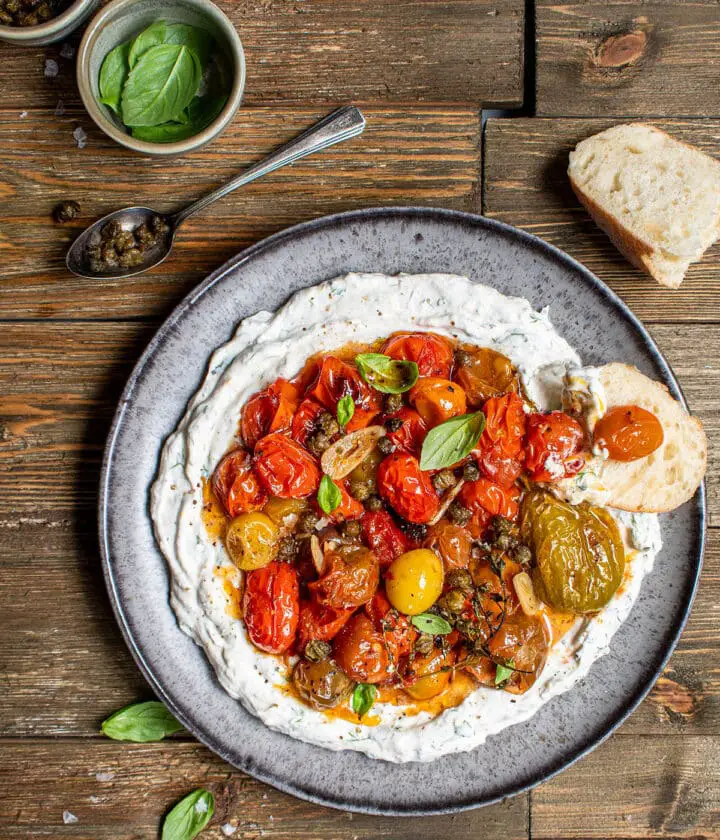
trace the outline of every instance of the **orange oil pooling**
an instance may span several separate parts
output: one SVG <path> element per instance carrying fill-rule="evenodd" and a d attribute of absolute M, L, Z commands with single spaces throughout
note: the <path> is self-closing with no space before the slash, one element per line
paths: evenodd
<path fill-rule="evenodd" d="M 206 478 L 202 478 L 202 484 L 203 498 L 202 519 L 206 532 L 211 541 L 224 540 L 228 519 L 221 505 L 213 491 L 210 483 Z"/>
<path fill-rule="evenodd" d="M 221 579 L 225 593 L 228 599 L 226 609 L 226 613 L 233 618 L 239 620 L 243 618 L 242 606 L 243 588 L 244 590 L 242 576 L 236 568 L 228 566 L 223 567 L 219 566 L 215 570 L 215 575 Z"/>
<path fill-rule="evenodd" d="M 447 709 L 460 705 L 478 686 L 471 676 L 461 671 L 455 671 L 446 689 L 434 697 L 424 700 L 418 700 L 411 698 L 403 689 L 393 688 L 381 688 L 378 693 L 378 702 L 383 702 L 402 707 L 405 714 L 411 717 L 425 712 L 433 717 L 437 717 Z"/>
<path fill-rule="evenodd" d="M 377 726 L 381 721 L 379 716 L 369 713 L 361 718 L 354 712 L 350 706 L 350 698 L 338 707 L 318 710 L 329 719 L 340 719 L 355 724 L 370 726 Z M 307 705 L 297 692 L 290 678 L 289 677 L 287 683 L 275 684 L 274 687 L 287 696 L 292 697 L 305 705 Z"/>

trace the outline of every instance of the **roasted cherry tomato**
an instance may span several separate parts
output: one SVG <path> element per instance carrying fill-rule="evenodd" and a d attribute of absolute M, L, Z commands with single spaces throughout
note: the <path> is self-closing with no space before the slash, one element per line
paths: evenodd
<path fill-rule="evenodd" d="M 408 615 L 418 615 L 429 609 L 442 593 L 444 581 L 444 572 L 442 560 L 430 549 L 416 549 L 405 553 L 395 560 L 387 570 L 385 576 L 386 593 L 391 604 L 402 613 Z"/>
<path fill-rule="evenodd" d="M 257 444 L 255 452 L 255 468 L 261 483 L 268 493 L 283 498 L 300 498 L 308 496 L 318 488 L 322 476 L 314 458 L 304 449 L 292 439 L 279 433 L 266 436 Z"/>
<path fill-rule="evenodd" d="M 386 419 L 396 419 L 402 421 L 402 426 L 396 431 L 387 431 L 387 437 L 395 447 L 396 451 L 404 452 L 419 456 L 425 438 L 428 430 L 426 424 L 417 411 L 404 405 L 400 410 L 389 415 Z"/>
<path fill-rule="evenodd" d="M 471 346 L 464 346 L 457 355 L 459 362 L 455 369 L 454 378 L 465 390 L 468 404 L 473 407 L 478 407 L 489 397 L 518 390 L 518 374 L 509 358 L 489 348 L 479 348 Z"/>
<path fill-rule="evenodd" d="M 316 401 L 335 414 L 338 401 L 345 395 L 350 395 L 355 405 L 355 410 L 352 418 L 346 426 L 346 431 L 351 432 L 367 426 L 380 411 L 382 406 L 382 398 L 380 393 L 372 388 L 364 381 L 355 367 L 333 356 L 327 356 L 322 359 L 316 380 L 307 391 L 306 396 Z"/>
<path fill-rule="evenodd" d="M 315 424 L 320 414 L 328 410 L 315 401 L 310 399 L 304 399 L 300 404 L 292 420 L 291 431 L 292 438 L 305 447 L 308 438 L 312 435 L 315 430 Z"/>
<path fill-rule="evenodd" d="M 353 613 L 355 608 L 335 608 L 318 603 L 314 598 L 306 601 L 301 602 L 297 638 L 299 651 L 303 651 L 308 642 L 313 640 L 324 641 L 331 641 L 345 624 Z"/>
<path fill-rule="evenodd" d="M 428 376 L 449 378 L 453 361 L 453 348 L 448 340 L 434 333 L 417 333 L 399 333 L 392 336 L 388 339 L 382 349 L 382 353 L 394 359 L 412 361 L 417 363 L 420 376 Z"/>
<path fill-rule="evenodd" d="M 515 520 L 519 514 L 518 502 L 520 495 L 520 490 L 516 487 L 505 488 L 482 477 L 477 480 L 465 484 L 459 494 L 458 501 L 472 512 L 472 517 L 467 527 L 473 537 L 480 539 L 493 516 L 500 515 L 508 519 Z"/>
<path fill-rule="evenodd" d="M 527 616 L 521 611 L 517 611 L 513 615 L 507 616 L 498 630 L 492 636 L 486 645 L 495 662 L 511 663 L 515 669 L 502 688 L 517 695 L 523 693 L 532 686 L 547 657 L 549 641 L 545 626 L 541 619 Z"/>
<path fill-rule="evenodd" d="M 225 455 L 216 468 L 212 477 L 212 487 L 213 491 L 229 516 L 233 518 L 243 513 L 262 509 L 267 500 L 267 496 L 252 468 L 252 461 L 247 451 L 243 448 L 237 448 Z"/>
<path fill-rule="evenodd" d="M 492 397 L 487 400 L 482 408 L 486 418 L 486 425 L 477 447 L 473 452 L 479 467 L 488 478 L 504 487 L 510 487 L 522 473 L 524 456 L 523 441 L 526 429 L 526 418 L 522 400 L 514 391 L 499 397 Z"/>
<path fill-rule="evenodd" d="M 389 566 L 394 560 L 409 549 L 409 542 L 406 536 L 395 523 L 388 511 L 378 511 L 376 512 L 365 512 L 361 522 L 365 540 L 376 556 L 382 569 Z"/>
<path fill-rule="evenodd" d="M 279 378 L 274 383 L 264 390 L 253 395 L 243 407 L 241 415 L 241 432 L 245 445 L 252 449 L 260 439 L 271 433 L 285 431 L 290 428 L 294 413 L 298 406 L 300 395 L 297 386 L 285 379 Z"/>
<path fill-rule="evenodd" d="M 320 710 L 324 710 L 335 707 L 345 700 L 353 690 L 354 684 L 332 659 L 326 659 L 315 662 L 302 659 L 297 662 L 293 671 L 292 678 L 294 687 L 299 696 L 312 707 Z"/>
<path fill-rule="evenodd" d="M 451 666 L 455 663 L 456 657 L 454 650 L 450 648 L 446 650 L 434 649 L 428 654 L 414 658 L 404 676 L 404 689 L 414 699 L 420 701 L 430 699 L 441 693 L 448 687 L 452 674 Z"/>
<path fill-rule="evenodd" d="M 382 633 L 388 649 L 392 663 L 396 669 L 401 658 L 409 655 L 412 651 L 418 633 L 407 617 L 394 610 L 384 592 L 379 590 L 369 603 L 365 605 L 365 609 L 377 629 Z"/>
<path fill-rule="evenodd" d="M 612 407 L 597 423 L 594 430 L 594 443 L 607 450 L 610 459 L 626 462 L 649 456 L 662 445 L 664 438 L 662 425 L 654 414 L 637 405 Z"/>
<path fill-rule="evenodd" d="M 351 618 L 334 639 L 333 646 L 335 660 L 348 677 L 358 682 L 375 684 L 385 681 L 391 674 L 387 648 L 381 631 L 377 629 L 368 615 L 363 612 L 358 612 Z"/>
<path fill-rule="evenodd" d="M 429 522 L 438 512 L 440 502 L 428 473 L 421 470 L 417 458 L 406 453 L 394 453 L 382 461 L 378 469 L 378 490 L 383 499 L 388 502 L 399 515 L 408 521 L 421 524 Z"/>
<path fill-rule="evenodd" d="M 584 430 L 578 421 L 561 411 L 553 411 L 546 414 L 531 414 L 527 419 L 527 440 L 525 465 L 534 481 L 547 482 L 574 475 L 582 469 L 585 461 L 582 451 L 584 444 Z"/>
<path fill-rule="evenodd" d="M 346 488 L 346 481 L 342 480 L 334 482 L 340 491 L 341 500 L 339 506 L 328 515 L 329 519 L 335 523 L 351 520 L 358 519 L 365 513 L 365 509 L 362 503 L 349 494 Z"/>
<path fill-rule="evenodd" d="M 469 564 L 471 547 L 471 537 L 466 529 L 443 519 L 429 529 L 424 545 L 434 551 L 442 560 L 446 572 L 454 568 L 465 568 Z"/>
<path fill-rule="evenodd" d="M 377 558 L 374 553 L 364 546 L 341 546 L 338 550 L 325 553 L 327 571 L 316 581 L 309 584 L 308 587 L 317 603 L 336 608 L 355 608 L 367 602 L 374 596 L 379 584 L 379 566 Z"/>
<path fill-rule="evenodd" d="M 465 393 L 459 385 L 447 379 L 435 377 L 421 377 L 409 393 L 409 399 L 424 422 L 431 428 L 455 416 L 464 414 L 467 407 Z"/>
<path fill-rule="evenodd" d="M 294 567 L 286 563 L 273 562 L 266 566 L 247 573 L 245 579 L 245 590 L 243 598 L 243 610 L 245 625 L 250 639 L 256 647 L 269 653 L 278 654 L 286 652 L 295 641 L 299 612 L 299 586 L 297 573 Z"/>

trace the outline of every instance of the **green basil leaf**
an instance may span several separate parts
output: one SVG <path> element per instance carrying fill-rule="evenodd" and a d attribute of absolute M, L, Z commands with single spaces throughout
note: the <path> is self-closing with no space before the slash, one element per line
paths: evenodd
<path fill-rule="evenodd" d="M 191 102 L 199 87 L 202 71 L 197 55 L 184 45 L 163 44 L 149 48 L 140 58 L 131 70 L 124 86 L 121 104 L 123 122 L 128 126 L 156 126 L 171 120 Z"/>
<path fill-rule="evenodd" d="M 467 456 L 476 446 L 485 427 L 485 415 L 479 411 L 472 414 L 468 414 L 455 417 L 431 429 L 424 440 L 421 451 L 420 466 L 422 470 L 435 470 L 450 467 Z"/>
<path fill-rule="evenodd" d="M 130 48 L 130 41 L 117 46 L 107 54 L 103 61 L 99 76 L 99 90 L 100 94 L 99 101 L 108 106 L 118 113 L 120 112 L 120 104 L 123 88 L 129 72 L 128 56 Z"/>
<path fill-rule="evenodd" d="M 438 615 L 430 613 L 422 613 L 411 618 L 411 623 L 421 632 L 433 635 L 448 635 L 452 630 L 452 626 L 442 617 Z"/>
<path fill-rule="evenodd" d="M 148 742 L 159 741 L 168 736 L 183 730 L 183 726 L 175 719 L 164 705 L 158 701 L 149 701 L 129 705 L 114 713 L 101 724 L 101 731 L 108 737 L 115 740 L 139 742 Z"/>
<path fill-rule="evenodd" d="M 356 356 L 355 363 L 363 379 L 375 389 L 383 393 L 396 394 L 404 393 L 412 388 L 417 381 L 419 374 L 417 363 L 411 361 L 395 360 L 380 353 L 367 353 Z"/>
<path fill-rule="evenodd" d="M 361 719 L 371 709 L 374 704 L 377 693 L 377 689 L 375 685 L 370 684 L 358 683 L 352 695 L 352 709 Z"/>
<path fill-rule="evenodd" d="M 152 47 L 164 43 L 167 26 L 164 20 L 159 20 L 150 25 L 137 36 L 131 43 L 128 57 L 129 67 L 132 69 L 144 53 Z"/>
<path fill-rule="evenodd" d="M 198 56 L 203 67 L 207 65 L 214 42 L 213 37 L 205 30 L 201 29 L 182 23 L 176 23 L 167 26 L 164 36 L 163 43 L 171 44 L 184 45 L 192 49 Z"/>
<path fill-rule="evenodd" d="M 170 811 L 164 819 L 162 831 L 162 840 L 192 840 L 206 827 L 213 815 L 215 806 L 213 793 L 201 788 L 194 791 L 178 802 Z"/>
<path fill-rule="evenodd" d="M 330 514 L 339 507 L 342 499 L 340 491 L 338 487 L 328 475 L 323 475 L 319 486 L 317 498 L 319 506 L 326 514 Z"/>
<path fill-rule="evenodd" d="M 154 126 L 138 126 L 132 128 L 132 136 L 145 141 L 159 143 L 176 142 L 194 136 L 206 128 L 221 112 L 227 101 L 227 95 L 213 97 L 209 96 L 195 97 L 187 108 L 188 122 L 184 124 L 177 122 L 169 122 Z"/>
<path fill-rule="evenodd" d="M 351 395 L 347 394 L 342 397 L 338 402 L 336 411 L 337 417 L 337 421 L 341 427 L 345 427 L 349 423 L 353 416 L 355 411 L 355 406 L 354 401 Z"/>
<path fill-rule="evenodd" d="M 495 685 L 498 686 L 507 681 L 512 675 L 514 671 L 514 663 L 511 659 L 507 666 L 499 664 L 496 667 Z"/>

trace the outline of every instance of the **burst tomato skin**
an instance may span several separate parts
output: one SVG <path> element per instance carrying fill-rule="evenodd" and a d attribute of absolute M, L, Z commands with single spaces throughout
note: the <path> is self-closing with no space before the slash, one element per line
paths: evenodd
<path fill-rule="evenodd" d="M 319 603 L 314 599 L 301 601 L 297 637 L 297 646 L 299 651 L 303 651 L 308 642 L 313 640 L 322 641 L 331 641 L 343 627 L 353 613 L 355 608 L 334 608 Z"/>
<path fill-rule="evenodd" d="M 594 442 L 607 450 L 609 458 L 624 462 L 632 461 L 650 455 L 662 445 L 664 438 L 662 425 L 655 415 L 643 408 L 635 405 L 612 407 L 597 423 L 594 430 Z"/>
<path fill-rule="evenodd" d="M 300 393 L 296 385 L 283 378 L 279 378 L 267 388 L 253 395 L 244 406 L 242 410 L 240 428 L 244 443 L 248 448 L 253 449 L 260 439 L 271 433 L 285 431 L 290 428 L 292 420 L 300 399 Z"/>
<path fill-rule="evenodd" d="M 387 679 L 390 674 L 388 653 L 381 631 L 377 630 L 369 616 L 363 612 L 358 612 L 348 621 L 333 641 L 334 659 L 348 677 L 358 682 L 377 684 Z"/>
<path fill-rule="evenodd" d="M 291 437 L 302 446 L 306 446 L 308 439 L 314 431 L 316 422 L 318 418 L 326 409 L 318 403 L 311 399 L 304 399 L 299 405 L 295 414 L 292 419 L 291 430 Z"/>
<path fill-rule="evenodd" d="M 380 495 L 401 517 L 413 523 L 424 524 L 430 521 L 439 510 L 440 501 L 435 491 L 429 474 L 421 470 L 417 458 L 405 453 L 393 453 L 383 460 L 378 469 L 377 481 Z"/>
<path fill-rule="evenodd" d="M 246 573 L 243 601 L 244 619 L 249 638 L 256 647 L 268 653 L 278 654 L 286 652 L 294 643 L 298 624 L 299 612 L 299 585 L 297 572 L 293 566 L 275 561 L 262 568 Z"/>
<path fill-rule="evenodd" d="M 321 477 L 320 471 L 314 458 L 294 440 L 280 433 L 275 433 L 262 438 L 258 443 L 255 450 L 255 470 L 264 489 L 272 495 L 282 498 L 302 498 L 308 496 L 318 489 Z"/>
<path fill-rule="evenodd" d="M 346 431 L 350 432 L 366 427 L 381 410 L 382 400 L 380 393 L 376 391 L 363 380 L 356 368 L 334 356 L 328 356 L 323 358 L 319 366 L 316 380 L 306 392 L 306 397 L 314 400 L 335 415 L 338 401 L 344 396 L 350 395 L 355 405 L 355 410 L 352 418 L 346 426 Z"/>
<path fill-rule="evenodd" d="M 320 604 L 339 609 L 356 608 L 368 602 L 376 593 L 380 578 L 378 561 L 373 552 L 363 546 L 360 546 L 351 551 L 343 553 L 339 551 L 326 555 L 327 568 L 324 574 L 316 581 L 307 585 L 314 599 Z"/>
<path fill-rule="evenodd" d="M 396 668 L 401 657 L 408 656 L 412 652 L 418 633 L 407 617 L 392 609 L 390 602 L 384 592 L 380 589 L 370 602 L 364 606 L 376 629 L 382 633 L 393 664 Z"/>
<path fill-rule="evenodd" d="M 387 419 L 398 419 L 403 421 L 401 428 L 394 432 L 388 431 L 387 436 L 397 451 L 404 452 L 418 456 L 421 451 L 423 443 L 428 431 L 426 423 L 415 410 L 404 405 L 400 410 L 387 416 Z"/>
<path fill-rule="evenodd" d="M 424 422 L 431 428 L 455 416 L 465 414 L 467 407 L 465 393 L 462 387 L 448 379 L 436 377 L 421 377 L 410 391 L 409 399 Z"/>
<path fill-rule="evenodd" d="M 526 418 L 522 399 L 513 391 L 499 397 L 492 397 L 485 401 L 483 409 L 486 419 L 486 425 L 477 447 L 473 452 L 479 467 L 486 477 L 504 487 L 510 487 L 522 473 L 524 456 L 523 441 L 526 431 Z"/>
<path fill-rule="evenodd" d="M 473 515 L 467 527 L 473 537 L 480 538 L 494 515 L 499 515 L 512 520 L 517 518 L 519 511 L 519 505 L 520 491 L 518 487 L 505 488 L 481 476 L 478 480 L 466 483 L 459 494 L 459 502 L 471 511 Z"/>
<path fill-rule="evenodd" d="M 225 455 L 218 464 L 213 474 L 211 483 L 213 491 L 229 516 L 234 518 L 242 513 L 261 510 L 267 501 L 267 495 L 261 486 L 252 468 L 252 460 L 248 452 L 243 447 L 238 447 Z"/>
<path fill-rule="evenodd" d="M 378 559 L 381 568 L 385 568 L 402 554 L 409 550 L 410 545 L 406 536 L 394 522 L 390 514 L 386 511 L 379 511 L 375 512 L 366 512 L 362 518 L 363 537 Z"/>
<path fill-rule="evenodd" d="M 584 430 L 578 421 L 561 411 L 553 411 L 546 414 L 531 414 L 527 419 L 527 436 L 525 466 L 534 481 L 546 482 L 573 475 L 580 471 L 584 463 L 583 449 L 584 443 Z"/>
<path fill-rule="evenodd" d="M 385 343 L 381 352 L 394 359 L 412 361 L 417 363 L 420 376 L 428 376 L 449 378 L 453 362 L 453 347 L 445 338 L 433 333 L 414 332 L 416 333 L 399 333 L 389 338 Z"/>

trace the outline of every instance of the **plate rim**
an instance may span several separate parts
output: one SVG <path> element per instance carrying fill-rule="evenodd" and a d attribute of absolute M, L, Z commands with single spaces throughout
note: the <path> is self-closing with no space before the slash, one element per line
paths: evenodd
<path fill-rule="evenodd" d="M 608 300 L 631 325 L 663 373 L 665 381 L 687 409 L 686 399 L 670 365 L 644 325 L 620 297 L 583 264 L 559 248 L 531 233 L 495 219 L 467 211 L 414 205 L 393 205 L 352 210 L 326 215 L 292 225 L 264 238 L 236 254 L 212 272 L 180 300 L 160 325 L 135 364 L 122 392 L 108 432 L 101 465 L 97 512 L 100 550 L 103 575 L 113 613 L 133 659 L 152 690 L 193 737 L 233 767 L 282 792 L 316 804 L 341 810 L 380 816 L 426 816 L 451 814 L 499 803 L 528 791 L 553 778 L 601 745 L 621 726 L 652 690 L 675 649 L 688 620 L 696 595 L 702 570 L 707 536 L 707 500 L 705 479 L 688 504 L 696 506 L 698 519 L 693 552 L 695 567 L 680 620 L 673 629 L 669 643 L 645 681 L 624 703 L 599 737 L 589 736 L 541 776 L 493 797 L 456 802 L 449 806 L 425 808 L 389 808 L 343 802 L 335 797 L 326 797 L 299 785 L 280 781 L 251 762 L 240 768 L 222 746 L 195 724 L 191 717 L 180 710 L 166 692 L 133 636 L 132 623 L 126 614 L 117 588 L 111 561 L 108 521 L 111 473 L 116 441 L 129 402 L 147 363 L 175 325 L 203 294 L 236 268 L 283 242 L 320 229 L 384 216 L 395 217 L 409 216 L 456 221 L 497 232 L 520 241 L 531 249 L 539 250 L 566 265 L 582 276 L 583 280 Z"/>

